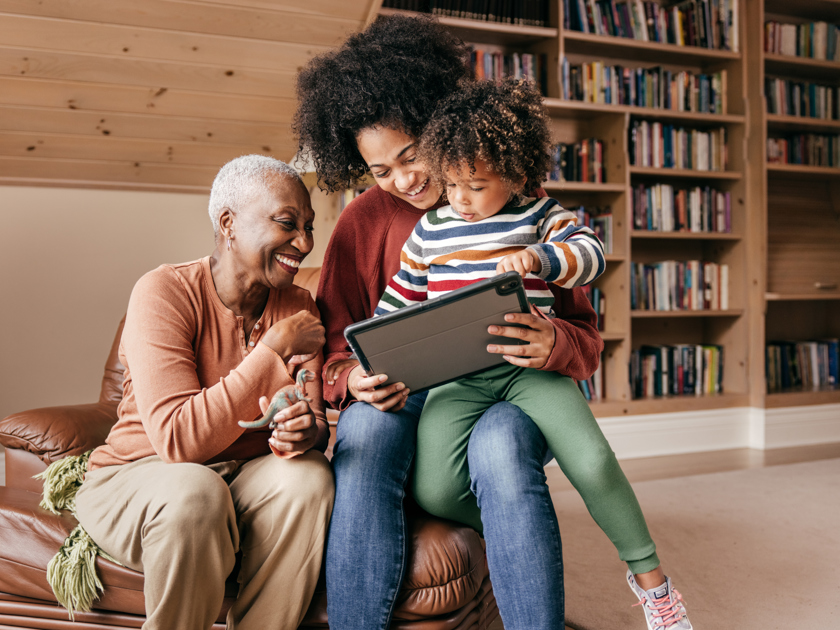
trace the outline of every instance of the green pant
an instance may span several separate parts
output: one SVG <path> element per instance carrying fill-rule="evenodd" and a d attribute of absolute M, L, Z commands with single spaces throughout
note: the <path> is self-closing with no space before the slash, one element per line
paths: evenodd
<path fill-rule="evenodd" d="M 591 515 L 617 548 L 620 557 L 636 575 L 655 569 L 659 562 L 638 501 L 612 450 L 575 383 L 569 378 L 554 373 L 504 365 L 431 390 L 425 403 L 419 423 L 413 491 L 418 505 L 434 515 L 464 523 L 482 532 L 480 513 L 475 496 L 471 491 L 467 447 L 474 426 L 485 411 L 496 402 L 506 401 L 516 405 L 538 426 L 563 472 L 582 497 Z"/>

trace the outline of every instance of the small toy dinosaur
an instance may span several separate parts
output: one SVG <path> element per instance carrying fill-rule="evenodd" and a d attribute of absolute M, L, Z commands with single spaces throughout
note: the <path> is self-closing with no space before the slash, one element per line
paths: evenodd
<path fill-rule="evenodd" d="M 242 427 L 250 429 L 262 427 L 268 424 L 271 430 L 276 429 L 276 423 L 273 419 L 278 412 L 291 406 L 300 401 L 312 402 L 310 398 L 306 397 L 305 392 L 305 383 L 314 380 L 314 374 L 310 371 L 306 369 L 301 369 L 297 376 L 295 385 L 286 385 L 275 393 L 270 402 L 269 407 L 263 417 L 252 422 L 239 421 L 238 424 Z"/>

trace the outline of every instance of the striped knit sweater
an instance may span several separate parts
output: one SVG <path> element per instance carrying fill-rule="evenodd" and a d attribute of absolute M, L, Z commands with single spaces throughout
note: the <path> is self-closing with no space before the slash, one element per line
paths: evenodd
<path fill-rule="evenodd" d="M 548 281 L 564 288 L 572 288 L 590 283 L 604 271 L 605 263 L 602 243 L 589 228 L 577 226 L 574 214 L 562 208 L 555 199 L 545 198 L 525 198 L 519 205 L 509 204 L 494 216 L 471 223 L 463 219 L 449 206 L 430 211 L 418 223 L 401 251 L 400 270 L 389 283 L 375 311 L 378 315 L 433 298 L 483 279 L 495 276 L 497 263 L 505 256 L 529 247 L 538 254 L 543 267 L 538 275 L 527 274 L 524 284 L 529 301 L 551 317 L 554 297 L 548 288 Z"/>

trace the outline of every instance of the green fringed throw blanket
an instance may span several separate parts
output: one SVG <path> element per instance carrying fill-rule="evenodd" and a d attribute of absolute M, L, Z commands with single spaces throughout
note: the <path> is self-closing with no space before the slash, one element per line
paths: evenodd
<path fill-rule="evenodd" d="M 82 526 L 78 525 L 69 535 L 47 567 L 47 579 L 58 602 L 68 610 L 70 621 L 74 620 L 75 611 L 89 612 L 93 602 L 104 589 L 95 569 L 95 560 L 98 555 L 118 564 L 116 560 L 99 548 Z M 75 516 L 76 512 L 75 499 L 78 490 L 82 482 L 92 450 L 78 456 L 69 456 L 55 462 L 34 478 L 43 480 L 43 497 L 39 506 L 57 515 L 64 509 L 68 510 Z"/>

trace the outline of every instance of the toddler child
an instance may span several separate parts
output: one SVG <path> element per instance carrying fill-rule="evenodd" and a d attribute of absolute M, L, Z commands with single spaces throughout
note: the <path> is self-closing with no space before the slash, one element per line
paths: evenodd
<path fill-rule="evenodd" d="M 418 149 L 418 158 L 427 165 L 433 180 L 444 188 L 449 205 L 428 212 L 418 223 L 401 252 L 401 268 L 389 284 L 374 313 L 383 314 L 512 269 L 521 273 L 533 311 L 550 317 L 554 301 L 547 282 L 570 288 L 590 283 L 604 271 L 603 246 L 590 229 L 575 224 L 575 216 L 550 198 L 526 198 L 521 192 L 537 190 L 549 167 L 550 131 L 540 95 L 528 83 L 507 80 L 497 84 L 485 80 L 465 86 L 444 101 L 424 131 Z M 467 453 L 468 438 L 480 416 L 496 402 L 507 401 L 520 407 L 538 425 L 559 465 L 584 500 L 591 515 L 616 546 L 620 558 L 628 564 L 627 581 L 644 608 L 648 630 L 692 629 L 680 596 L 663 573 L 637 499 L 604 436 L 572 379 L 555 373 L 508 364 L 430 390 L 419 421 L 413 490 L 418 504 L 432 514 L 468 524 L 481 532 L 483 524 L 475 519 L 475 495 L 471 492 Z"/>

